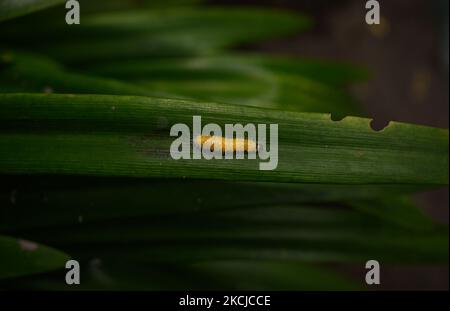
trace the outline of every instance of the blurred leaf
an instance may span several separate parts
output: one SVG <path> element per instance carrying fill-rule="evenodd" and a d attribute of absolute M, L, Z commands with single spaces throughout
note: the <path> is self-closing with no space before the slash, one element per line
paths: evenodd
<path fill-rule="evenodd" d="M 83 269 L 83 282 L 75 288 L 64 283 L 59 275 L 40 275 L 39 278 L 33 276 L 8 282 L 5 287 L 1 282 L 0 286 L 9 289 L 72 290 L 208 290 L 320 290 L 357 289 L 355 283 L 345 276 L 333 271 L 329 268 L 300 262 L 296 263 L 279 261 L 267 261 L 263 260 L 249 261 L 225 261 L 204 263 L 175 265 L 167 264 L 146 264 L 131 261 L 126 264 L 122 261 L 113 258 L 104 259 L 94 258 L 89 261 L 82 262 Z"/>
<path fill-rule="evenodd" d="M 422 230 L 429 230 L 435 226 L 431 218 L 427 215 L 412 202 L 411 199 L 403 197 L 381 196 L 375 201 L 378 202 L 374 205 L 373 201 L 363 200 L 351 202 L 351 204 L 354 208 L 382 219 L 387 222 L 395 224 L 406 228 Z"/>
<path fill-rule="evenodd" d="M 292 111 L 311 112 L 325 112 L 337 114 L 354 115 L 359 114 L 358 110 L 353 103 L 351 98 L 341 90 L 323 84 L 302 76 L 301 71 L 296 75 L 279 74 L 258 64 L 239 57 L 221 56 L 212 57 L 171 59 L 166 60 L 162 59 L 127 61 L 100 64 L 88 70 L 98 75 L 120 79 L 147 88 L 169 94 L 177 94 L 179 98 L 188 99 L 198 99 L 208 101 L 274 108 Z M 333 72 L 333 67 L 329 67 L 329 71 Z"/>
<path fill-rule="evenodd" d="M 91 12 L 95 12 L 116 11 L 127 9 L 141 9 L 156 8 L 179 7 L 195 5 L 206 1 L 202 0 L 167 0 L 163 1 L 145 0 L 108 0 L 106 4 L 104 0 L 81 0 L 83 7 L 83 11 Z"/>
<path fill-rule="evenodd" d="M 413 222 L 407 226 L 408 213 L 414 212 L 413 207 L 398 200 L 390 199 L 396 212 L 387 222 L 382 212 L 377 214 L 380 203 L 375 199 L 365 201 L 365 210 L 349 208 L 346 203 L 337 203 L 339 199 L 366 198 L 408 189 L 400 187 L 363 186 L 227 183 L 194 181 L 190 182 L 182 181 L 101 180 L 93 181 L 77 179 L 65 181 L 58 178 L 49 184 L 37 179 L 23 188 L 14 190 L 1 196 L 4 218 L 3 232 L 32 237 L 48 244 L 63 246 L 82 258 L 111 258 L 110 248 L 120 247 L 123 260 L 148 261 L 148 255 L 155 261 L 171 261 L 171 250 L 176 253 L 185 244 L 193 248 L 179 261 L 234 259 L 255 259 L 251 253 L 239 253 L 241 248 L 257 253 L 258 248 L 265 249 L 265 259 L 314 260 L 326 261 L 335 260 L 359 260 L 370 253 L 388 261 L 405 260 L 409 262 L 440 262 L 446 259 L 445 235 L 425 217 L 412 217 Z M 197 248 L 213 248 L 212 252 L 195 252 Z M 227 255 L 227 248 L 233 250 Z M 406 260 L 402 254 L 407 254 Z"/>
<path fill-rule="evenodd" d="M 0 116 L 2 132 L 0 138 L 0 172 L 8 174 L 22 174 L 49 173 L 106 176 L 207 178 L 221 180 L 364 184 L 379 183 L 420 184 L 440 185 L 448 184 L 448 131 L 439 129 L 393 122 L 380 133 L 370 129 L 368 119 L 349 117 L 340 122 L 331 121 L 329 115 L 288 112 L 266 109 L 220 104 L 210 104 L 151 98 L 118 96 L 68 95 L 1 94 L 0 99 Z M 176 123 L 192 124 L 192 115 L 202 115 L 202 124 L 214 122 L 220 125 L 242 123 L 279 124 L 279 158 L 277 170 L 259 171 L 259 160 L 172 160 L 169 151 L 174 138 L 169 136 L 170 126 Z"/>
<path fill-rule="evenodd" d="M 23 211 L 22 215 L 35 218 L 36 226 L 23 227 L 13 219 L 6 217 L 11 229 L 6 229 L 7 233 L 30 237 L 47 244 L 66 248 L 80 259 L 95 258 L 109 259 L 114 251 L 121 249 L 121 259 L 142 262 L 172 262 L 177 263 L 229 259 L 276 259 L 318 261 L 359 261 L 370 255 L 391 262 L 445 262 L 448 258 L 448 241 L 447 228 L 430 224 L 428 218 L 413 216 L 410 225 L 408 213 L 414 212 L 413 208 L 397 199 L 385 200 L 394 202 L 393 208 L 397 211 L 388 222 L 382 212 L 374 212 L 381 206 L 377 199 L 365 200 L 365 209 L 354 208 L 352 203 L 322 202 L 306 202 L 293 203 L 293 199 L 286 199 L 287 203 L 270 203 L 278 200 L 269 196 L 260 198 L 251 192 L 246 193 L 247 200 L 239 199 L 244 196 L 238 192 L 222 197 L 217 190 L 208 195 L 212 198 L 190 204 L 191 198 L 179 192 L 174 200 L 162 200 L 155 196 L 145 199 L 141 196 L 125 204 L 121 195 L 117 206 L 108 203 L 117 199 L 117 195 L 112 195 L 103 206 L 94 205 L 85 194 L 76 203 L 85 207 L 86 213 L 77 217 L 77 208 L 60 202 L 58 208 L 67 212 L 55 212 L 56 223 L 42 222 L 32 213 L 28 215 L 20 207 L 18 193 L 13 197 L 15 202 L 9 209 Z M 56 209 L 48 209 L 46 205 L 32 205 L 49 218 Z M 69 223 L 67 218 L 57 221 L 60 216 L 72 212 L 75 222 Z M 221 192 L 230 192 L 230 185 L 225 185 Z M 228 204 L 217 204 L 217 196 Z M 32 201 L 21 203 L 29 208 Z M 172 194 L 162 190 L 166 197 Z M 197 187 L 206 192 L 210 189 Z M 9 210 L 5 208 L 4 214 L 8 215 Z M 288 192 L 278 194 L 281 198 Z M 71 196 L 64 196 L 67 201 Z M 180 198 L 184 201 L 181 207 Z"/>
<path fill-rule="evenodd" d="M 64 2 L 64 0 L 0 0 L 0 21 L 6 20 L 40 10 L 59 4 Z"/>
<path fill-rule="evenodd" d="M 48 20 L 41 16 L 32 16 L 28 22 L 24 21 L 17 25 L 12 25 L 0 31 L 0 35 L 4 41 L 17 47 L 27 47 L 32 42 L 35 51 L 41 51 L 46 55 L 54 57 L 65 62 L 76 63 L 91 62 L 154 55 L 164 56 L 209 54 L 218 50 L 244 43 L 259 41 L 277 36 L 295 33 L 308 27 L 311 23 L 309 19 L 303 16 L 281 11 L 258 9 L 207 7 L 201 9 L 187 8 L 110 12 L 85 16 L 82 23 L 76 27 L 67 27 L 64 20 L 54 19 Z M 30 25 L 37 25 L 35 30 L 31 35 L 29 29 Z"/>
<path fill-rule="evenodd" d="M 0 279 L 14 277 L 45 272 L 58 269 L 64 268 L 66 261 L 70 259 L 65 253 L 37 243 L 26 240 L 14 238 L 6 236 L 0 236 L 0 255 L 1 260 L 0 269 Z"/>
<path fill-rule="evenodd" d="M 122 260 L 132 260 L 138 262 L 168 262 L 177 263 L 225 260 L 245 260 L 268 259 L 320 262 L 358 262 L 374 257 L 385 262 L 430 263 L 442 263 L 448 261 L 448 228 L 438 228 L 426 231 L 411 230 L 391 225 L 371 216 L 345 207 L 340 208 L 332 204 L 311 206 L 303 204 L 287 206 L 275 205 L 260 207 L 242 207 L 238 209 L 195 214 L 131 218 L 71 226 L 59 226 L 36 230 L 24 230 L 21 234 L 55 246 L 63 246 L 80 259 L 93 258 L 109 258 L 120 252 Z"/>
<path fill-rule="evenodd" d="M 264 107 L 281 108 L 286 110 L 308 112 L 322 112 L 352 114 L 357 114 L 356 109 L 351 103 L 351 99 L 342 92 L 303 78 L 297 77 L 288 78 L 276 76 L 272 73 L 254 65 L 250 65 L 228 58 L 223 61 L 219 60 L 199 59 L 192 64 L 192 68 L 187 68 L 183 65 L 175 69 L 162 67 L 160 61 L 127 65 L 119 63 L 107 65 L 104 72 L 95 73 L 105 78 L 66 71 L 59 64 L 39 55 L 13 52 L 4 52 L 0 57 L 0 66 L 5 67 L 0 74 L 0 90 L 4 92 L 38 92 L 94 94 L 143 95 L 186 99 L 187 98 Z M 122 82 L 107 77 L 124 78 L 130 82 Z M 137 76 L 133 79 L 126 78 L 133 74 Z M 148 77 L 146 81 L 140 81 L 144 77 Z M 166 78 L 156 79 L 159 75 Z M 172 60 L 176 65 L 180 61 Z M 180 75 L 186 78 L 181 80 Z"/>
<path fill-rule="evenodd" d="M 25 228 L 39 228 L 43 227 L 88 224 L 98 221 L 108 221 L 120 219 L 147 217 L 151 218 L 160 215 L 200 214 L 220 210 L 238 209 L 244 206 L 263 206 L 279 204 L 305 204 L 313 206 L 320 203 L 328 203 L 367 200 L 382 197 L 392 197 L 402 193 L 410 193 L 420 190 L 421 186 L 405 185 L 340 185 L 226 182 L 216 181 L 186 180 L 164 180 L 119 178 L 101 178 L 41 176 L 32 177 L 14 176 L 3 176 L 0 194 L 1 231 L 18 232 Z M 428 225 L 428 219 L 424 217 L 424 222 Z M 366 204 L 371 207 L 378 208 L 377 206 Z M 386 207 L 385 214 L 390 213 Z M 184 199 L 180 205 L 180 197 Z"/>
<path fill-rule="evenodd" d="M 269 55 L 250 53 L 252 54 L 241 54 L 235 55 L 243 61 L 262 66 L 278 74 L 284 75 L 303 76 L 316 81 L 332 86 L 344 86 L 353 82 L 357 82 L 366 81 L 370 75 L 369 71 L 365 68 L 348 63 L 327 61 L 327 60 L 310 59 L 281 55 Z"/>
<path fill-rule="evenodd" d="M 215 279 L 225 283 L 219 288 L 231 290 L 344 290 L 357 289 L 356 284 L 338 273 L 327 268 L 305 263 L 296 263 L 280 261 L 232 261 L 203 263 L 194 265 L 197 268 L 196 271 L 206 273 Z"/>
<path fill-rule="evenodd" d="M 67 71 L 57 63 L 45 57 L 39 55 L 26 53 L 10 52 L 6 51 L 0 54 L 0 81 L 0 92 L 37 92 L 60 93 L 99 94 L 138 95 L 144 95 L 161 96 L 166 94 L 123 82 L 108 78 L 95 77 L 90 75 Z"/>

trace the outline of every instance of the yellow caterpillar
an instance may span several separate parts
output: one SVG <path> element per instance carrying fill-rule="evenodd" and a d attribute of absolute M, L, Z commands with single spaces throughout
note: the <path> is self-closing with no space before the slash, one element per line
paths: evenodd
<path fill-rule="evenodd" d="M 235 152 L 245 152 L 250 153 L 258 151 L 258 146 L 256 142 L 251 139 L 233 138 L 228 138 L 220 136 L 208 136 L 200 135 L 194 138 L 194 142 L 197 147 L 201 148 L 207 141 L 210 146 L 210 151 L 214 152 L 216 147 L 220 149 L 223 155 L 228 150 Z"/>

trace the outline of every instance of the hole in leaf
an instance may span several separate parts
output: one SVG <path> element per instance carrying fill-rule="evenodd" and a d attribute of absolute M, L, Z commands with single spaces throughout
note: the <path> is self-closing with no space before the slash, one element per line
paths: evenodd
<path fill-rule="evenodd" d="M 379 132 L 383 130 L 389 125 L 390 121 L 386 120 L 373 120 L 375 119 L 371 120 L 370 125 L 371 129 L 377 132 Z"/>
<path fill-rule="evenodd" d="M 340 114 L 331 114 L 331 117 L 330 117 L 332 121 L 341 121 L 347 116 Z"/>

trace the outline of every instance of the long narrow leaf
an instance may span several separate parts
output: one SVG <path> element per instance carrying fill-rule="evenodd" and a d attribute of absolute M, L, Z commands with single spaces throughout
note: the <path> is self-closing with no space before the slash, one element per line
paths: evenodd
<path fill-rule="evenodd" d="M 347 118 L 339 122 L 331 121 L 329 115 L 315 114 L 289 113 L 274 110 L 228 105 L 209 104 L 162 99 L 133 97 L 13 94 L 1 94 L 0 99 L 0 117 L 2 130 L 0 138 L 0 172 L 15 174 L 45 173 L 120 176 L 204 178 L 227 180 L 326 183 L 342 183 L 365 184 L 375 183 L 426 184 L 442 185 L 448 183 L 448 131 L 439 129 L 393 122 L 381 132 L 375 132 L 369 128 L 369 120 L 360 118 Z M 192 115 L 201 115 L 203 124 L 214 122 L 222 126 L 227 123 L 278 124 L 279 132 L 278 167 L 272 171 L 259 171 L 260 160 L 172 160 L 169 150 L 174 138 L 169 135 L 171 125 L 178 123 L 192 124 Z"/>
<path fill-rule="evenodd" d="M 166 60 L 162 59 L 127 61 L 100 64 L 87 70 L 98 75 L 120 79 L 156 91 L 169 94 L 178 94 L 180 98 L 201 100 L 273 108 L 292 111 L 311 112 L 323 112 L 348 115 L 359 114 L 350 97 L 341 90 L 310 79 L 306 70 L 306 77 L 300 69 L 296 75 L 279 73 L 267 68 L 262 64 L 256 64 L 245 59 L 230 57 L 203 57 Z M 328 70 L 333 73 L 333 66 Z"/>
<path fill-rule="evenodd" d="M 277 204 L 306 205 L 314 206 L 323 203 L 348 202 L 363 203 L 368 212 L 376 216 L 384 213 L 388 219 L 409 222 L 405 214 L 416 213 L 411 206 L 402 204 L 398 207 L 387 203 L 381 204 L 367 204 L 380 197 L 393 197 L 402 193 L 410 193 L 421 189 L 417 186 L 381 185 L 340 185 L 226 182 L 216 181 L 132 179 L 91 178 L 70 176 L 63 178 L 45 176 L 39 177 L 3 176 L 0 194 L 0 212 L 2 216 L 0 223 L 0 231 L 17 232 L 24 229 L 41 228 L 52 226 L 77 226 L 103 221 L 113 221 L 118 219 L 139 218 L 151 218 L 159 215 L 202 214 L 214 211 L 239 209 L 245 206 L 265 206 Z M 429 227 L 429 220 L 424 217 L 415 217 L 415 225 L 422 227 Z M 390 209 L 397 210 L 396 214 L 389 213 Z M 179 204 L 182 197 L 184 204 Z"/>
<path fill-rule="evenodd" d="M 31 241 L 4 236 L 0 236 L 0 256 L 1 260 L 0 271 L 0 279 L 22 276 L 32 274 L 47 272 L 52 270 L 64 268 L 66 261 L 70 259 L 65 253 Z"/>
<path fill-rule="evenodd" d="M 0 0 L 0 21 L 2 21 L 23 15 L 28 14 L 32 12 L 44 9 L 64 2 L 64 0 Z"/>
<path fill-rule="evenodd" d="M 97 77 L 93 76 L 66 70 L 59 64 L 43 56 L 29 53 L 19 53 L 5 50 L 2 54 L 0 51 L 0 65 L 3 69 L 0 72 L 0 92 L 34 92 L 63 93 L 94 94 L 140 95 L 165 96 L 169 95 L 143 87 L 118 81 L 113 79 Z"/>
<path fill-rule="evenodd" d="M 101 60 L 153 55 L 161 55 L 166 57 L 172 55 L 202 55 L 214 52 L 223 48 L 234 46 L 240 43 L 256 41 L 282 35 L 291 34 L 309 27 L 311 23 L 309 19 L 303 16 L 281 11 L 272 11 L 259 9 L 227 8 L 214 7 L 198 9 L 187 8 L 129 11 L 97 14 L 85 16 L 82 23 L 77 27 L 68 27 L 63 19 L 50 19 L 40 16 L 31 17 L 28 25 L 25 20 L 19 24 L 0 30 L 0 37 L 4 38 L 5 42 L 19 46 L 23 46 L 23 41 L 27 42 L 26 46 L 33 42 L 35 51 L 40 51 L 64 61 L 73 63 L 94 62 Z M 36 27 L 36 31 L 30 36 L 29 29 L 30 24 Z"/>
<path fill-rule="evenodd" d="M 66 285 L 59 275 L 52 275 L 17 279 L 4 285 L 0 284 L 0 288 L 15 289 L 66 290 L 206 290 L 336 290 L 358 289 L 358 287 L 351 279 L 327 267 L 314 265 L 306 263 L 289 263 L 281 261 L 228 261 L 175 265 L 165 264 L 161 265 L 130 261 L 126 264 L 113 258 L 104 259 L 95 258 L 81 263 L 83 267 L 83 281 L 76 287 Z"/>

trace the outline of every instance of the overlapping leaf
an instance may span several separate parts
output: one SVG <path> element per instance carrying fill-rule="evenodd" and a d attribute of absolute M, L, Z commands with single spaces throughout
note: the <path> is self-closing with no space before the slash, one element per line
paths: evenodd
<path fill-rule="evenodd" d="M 31 274 L 41 273 L 64 268 L 66 263 L 69 258 L 67 254 L 44 245 L 39 244 L 28 240 L 15 238 L 7 236 L 0 236 L 0 254 L 1 258 L 0 273 L 0 279 L 16 277 Z"/>
<path fill-rule="evenodd" d="M 64 2 L 63 0 L 0 0 L 0 21 L 1 21 L 13 18 L 50 7 Z"/>
<path fill-rule="evenodd" d="M 22 21 L 17 25 L 13 24 L 3 28 L 0 32 L 6 43 L 25 48 L 32 42 L 35 51 L 40 51 L 46 55 L 51 56 L 68 63 L 94 63 L 101 60 L 130 58 L 146 56 L 158 56 L 203 55 L 212 53 L 224 48 L 234 46 L 240 43 L 257 41 L 281 35 L 289 34 L 304 29 L 310 25 L 310 19 L 290 13 L 253 9 L 239 9 L 214 7 L 198 9 L 187 8 L 114 12 L 84 16 L 83 23 L 76 27 L 68 28 L 63 19 L 47 19 L 37 16 L 30 17 L 29 21 Z M 32 24 L 35 28 L 35 32 L 31 37 L 28 30 Z M 22 45 L 25 39 L 28 45 Z M 61 29 L 55 32 L 54 28 Z"/>
<path fill-rule="evenodd" d="M 337 75 L 343 70 L 336 65 L 332 65 L 316 63 L 316 70 L 320 71 L 326 68 L 330 75 L 323 75 L 324 79 L 320 82 L 311 72 L 315 65 L 305 66 L 301 71 L 301 61 L 294 62 L 299 70 L 295 74 L 282 72 L 264 65 L 255 63 L 244 57 L 209 57 L 181 59 L 124 61 L 120 62 L 100 64 L 88 70 L 98 75 L 120 79 L 153 90 L 157 90 L 163 93 L 174 94 L 180 98 L 197 99 L 208 101 L 274 108 L 290 111 L 315 112 L 354 115 L 360 113 L 355 106 L 351 97 L 342 90 L 334 87 L 336 85 L 327 85 L 331 80 L 338 81 Z M 340 84 L 349 83 L 353 77 L 342 75 Z M 358 75 L 356 69 L 353 78 L 357 79 Z M 268 58 L 268 62 L 273 60 L 277 58 Z"/>

